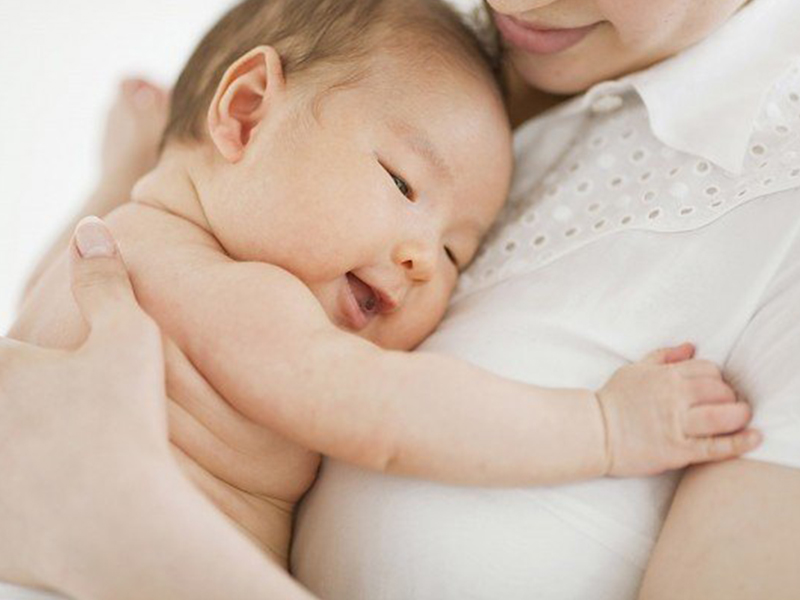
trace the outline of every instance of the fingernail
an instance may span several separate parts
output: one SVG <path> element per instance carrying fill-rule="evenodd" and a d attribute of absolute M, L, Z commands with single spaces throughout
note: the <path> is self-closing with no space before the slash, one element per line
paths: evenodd
<path fill-rule="evenodd" d="M 116 251 L 116 245 L 114 240 L 103 221 L 96 217 L 90 216 L 81 220 L 77 226 L 75 234 L 76 244 L 79 253 L 83 258 L 112 257 Z"/>

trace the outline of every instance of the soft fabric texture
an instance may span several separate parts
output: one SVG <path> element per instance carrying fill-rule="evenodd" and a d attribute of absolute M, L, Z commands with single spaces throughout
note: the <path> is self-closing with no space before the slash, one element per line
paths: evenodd
<path fill-rule="evenodd" d="M 800 36 L 800 14 L 794 0 L 759 0 L 750 4 L 708 40 L 675 58 L 623 80 L 599 84 L 583 96 L 532 121 L 516 134 L 518 168 L 510 204 L 483 252 L 463 280 L 448 317 L 423 348 L 463 358 L 502 375 L 546 386 L 599 388 L 618 367 L 660 347 L 693 340 L 701 357 L 717 362 L 755 408 L 754 425 L 765 433 L 765 443 L 747 458 L 800 468 L 800 329 Z M 675 473 L 646 479 L 601 480 L 554 488 L 503 490 L 463 489 L 372 474 L 328 460 L 300 514 L 293 549 L 293 571 L 312 591 L 329 600 L 595 599 L 633 600 L 679 478 Z"/>

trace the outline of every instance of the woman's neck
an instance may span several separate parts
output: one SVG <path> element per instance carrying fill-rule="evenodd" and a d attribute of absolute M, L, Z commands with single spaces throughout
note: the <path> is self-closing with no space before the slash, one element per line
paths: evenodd
<path fill-rule="evenodd" d="M 512 126 L 515 129 L 530 119 L 569 99 L 569 96 L 554 95 L 531 87 L 517 72 L 513 67 L 509 67 L 505 75 L 508 88 L 508 95 L 507 108 Z"/>

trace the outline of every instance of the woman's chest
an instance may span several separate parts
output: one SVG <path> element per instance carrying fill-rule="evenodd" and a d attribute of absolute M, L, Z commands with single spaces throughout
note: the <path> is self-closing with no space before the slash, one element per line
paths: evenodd
<path fill-rule="evenodd" d="M 795 239 L 800 221 L 800 202 L 790 194 L 751 201 L 702 228 L 678 232 L 624 231 L 599 238 L 538 268 L 534 267 L 458 300 L 434 336 L 426 342 L 426 349 L 451 353 L 510 377 L 552 386 L 600 386 L 619 365 L 634 360 L 659 347 L 690 341 L 697 344 L 699 356 L 722 364 L 759 305 L 765 289 L 783 258 L 787 246 Z"/>
<path fill-rule="evenodd" d="M 775 88 L 767 98 L 748 142 L 740 173 L 729 172 L 698 154 L 679 151 L 669 146 L 653 132 L 650 114 L 634 92 L 602 97 L 589 105 L 597 107 L 544 117 L 516 135 L 517 168 L 509 203 L 486 241 L 476 261 L 461 280 L 457 297 L 463 297 L 524 273 L 539 270 L 569 254 L 590 247 L 589 253 L 604 247 L 596 242 L 643 233 L 686 234 L 686 239 L 693 240 L 695 232 L 711 227 L 751 203 L 800 188 L 800 106 L 796 96 L 800 87 L 800 75 Z M 735 240 L 726 234 L 705 237 L 701 244 L 687 244 L 676 253 L 696 252 L 695 260 L 701 272 L 704 260 L 717 259 Z M 627 265 L 640 251 L 638 242 L 631 244 L 622 264 Z M 746 227 L 762 227 L 759 214 Z M 670 273 L 656 256 L 661 275 Z"/>

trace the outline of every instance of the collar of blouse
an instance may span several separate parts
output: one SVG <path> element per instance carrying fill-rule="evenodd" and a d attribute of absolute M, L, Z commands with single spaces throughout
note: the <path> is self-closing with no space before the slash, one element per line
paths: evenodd
<path fill-rule="evenodd" d="M 745 7 L 709 38 L 674 57 L 645 70 L 618 80 L 599 83 L 574 102 L 563 107 L 564 113 L 577 113 L 590 108 L 602 110 L 605 105 L 612 110 L 619 96 L 632 89 L 637 92 L 646 106 L 653 134 L 667 146 L 708 160 L 731 173 L 741 174 L 751 137 L 765 97 L 772 86 L 800 56 L 800 11 L 795 0 L 756 0 Z"/>
<path fill-rule="evenodd" d="M 509 202 L 469 270 L 461 278 L 453 302 L 511 277 L 536 270 L 600 238 L 622 231 L 681 232 L 700 229 L 755 198 L 797 188 L 800 184 L 800 40 L 800 13 L 795 0 L 755 0 L 704 42 L 661 64 L 619 80 L 600 83 L 579 97 L 523 125 L 515 134 L 517 169 Z"/>

